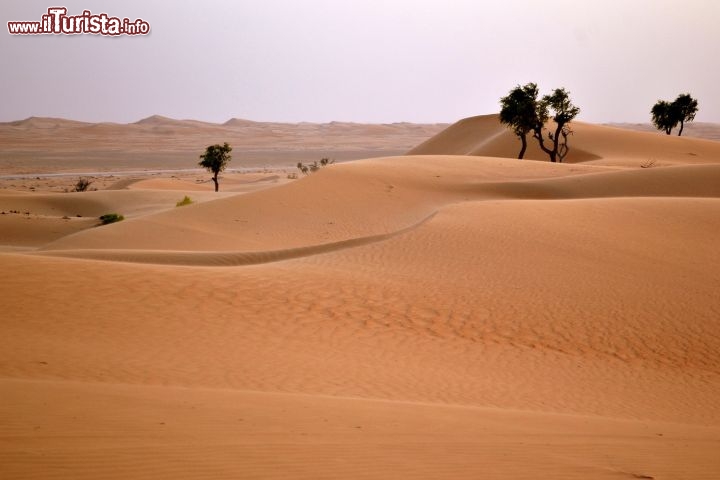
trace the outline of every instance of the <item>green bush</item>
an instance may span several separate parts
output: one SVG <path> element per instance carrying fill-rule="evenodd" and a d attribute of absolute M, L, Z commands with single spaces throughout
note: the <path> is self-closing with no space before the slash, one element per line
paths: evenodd
<path fill-rule="evenodd" d="M 184 196 L 184 198 L 180 201 L 176 203 L 176 206 L 179 207 L 189 205 L 193 203 L 193 202 L 189 196 Z"/>
<path fill-rule="evenodd" d="M 110 214 L 105 214 L 99 217 L 100 220 L 102 225 L 105 225 L 117 222 L 124 220 L 124 216 L 116 213 L 108 213 Z"/>

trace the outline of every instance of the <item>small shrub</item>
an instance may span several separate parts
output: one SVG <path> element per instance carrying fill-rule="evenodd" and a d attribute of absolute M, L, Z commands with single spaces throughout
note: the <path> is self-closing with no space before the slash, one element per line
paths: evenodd
<path fill-rule="evenodd" d="M 331 160 L 327 158 L 322 158 L 319 163 L 315 161 L 311 164 L 306 165 L 301 162 L 300 161 L 297 165 L 298 170 L 305 175 L 316 172 L 321 168 L 334 163 L 335 159 Z"/>
<path fill-rule="evenodd" d="M 176 203 L 176 206 L 179 207 L 189 205 L 193 203 L 193 202 L 189 196 L 184 196 L 184 198 L 180 201 Z"/>
<path fill-rule="evenodd" d="M 100 220 L 102 225 L 105 225 L 117 222 L 124 220 L 124 216 L 116 213 L 108 213 L 110 214 L 105 214 L 99 217 Z"/>
<path fill-rule="evenodd" d="M 298 177 L 297 173 L 293 172 L 291 174 L 290 172 L 287 176 L 288 179 L 293 179 L 293 180 L 298 178 Z"/>
<path fill-rule="evenodd" d="M 656 160 L 654 159 L 648 159 L 647 161 L 641 164 L 641 168 L 651 168 L 655 166 L 656 164 Z"/>
<path fill-rule="evenodd" d="M 76 183 L 73 189 L 74 192 L 85 192 L 93 182 L 90 180 L 86 178 L 80 178 Z"/>

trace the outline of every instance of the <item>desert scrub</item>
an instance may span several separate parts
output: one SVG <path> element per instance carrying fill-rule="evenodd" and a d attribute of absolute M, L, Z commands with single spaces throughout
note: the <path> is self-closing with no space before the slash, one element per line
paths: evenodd
<path fill-rule="evenodd" d="M 300 161 L 297 165 L 298 170 L 305 175 L 319 171 L 323 167 L 333 164 L 335 160 L 331 160 L 328 158 L 322 158 L 319 163 L 315 161 L 311 164 L 304 164 Z"/>
<path fill-rule="evenodd" d="M 193 202 L 189 196 L 184 196 L 184 198 L 180 201 L 176 203 L 176 206 L 179 207 L 189 205 L 193 203 Z"/>
<path fill-rule="evenodd" d="M 100 220 L 102 225 L 105 225 L 117 222 L 124 220 L 124 216 L 116 213 L 108 213 L 110 214 L 105 214 L 99 217 Z"/>
<path fill-rule="evenodd" d="M 74 192 L 84 192 L 88 190 L 89 186 L 93 183 L 90 179 L 84 178 L 79 178 L 72 190 Z"/>

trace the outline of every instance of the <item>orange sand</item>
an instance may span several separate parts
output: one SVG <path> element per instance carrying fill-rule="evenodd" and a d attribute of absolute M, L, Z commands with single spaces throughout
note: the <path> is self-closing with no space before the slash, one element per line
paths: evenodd
<path fill-rule="evenodd" d="M 720 143 L 578 123 L 567 164 L 513 159 L 519 144 L 490 116 L 466 119 L 405 155 L 335 164 L 298 181 L 267 174 L 227 176 L 226 190 L 214 195 L 211 184 L 161 177 L 126 183 L 125 188 L 73 194 L 0 192 L 0 211 L 21 211 L 0 216 L 0 299 L 0 478 L 221 478 L 634 479 L 720 478 L 720 230 Z M 126 215 L 126 221 L 97 228 L 93 217 L 113 210 Z M 174 206 L 186 194 L 197 200 L 190 206 Z M 652 169 L 639 167 L 649 158 L 657 159 Z"/>

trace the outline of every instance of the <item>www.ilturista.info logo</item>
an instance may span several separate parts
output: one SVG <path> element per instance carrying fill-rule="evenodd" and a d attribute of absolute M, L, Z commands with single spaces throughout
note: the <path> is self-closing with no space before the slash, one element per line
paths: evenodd
<path fill-rule="evenodd" d="M 90 34 L 115 36 L 124 35 L 147 35 L 150 31 L 150 24 L 139 18 L 133 21 L 125 18 L 112 17 L 105 13 L 93 14 L 88 10 L 84 10 L 81 15 L 68 16 L 66 7 L 52 7 L 47 9 L 47 14 L 43 14 L 40 22 L 26 21 L 7 21 L 9 34 L 26 35 L 51 34 Z"/>

